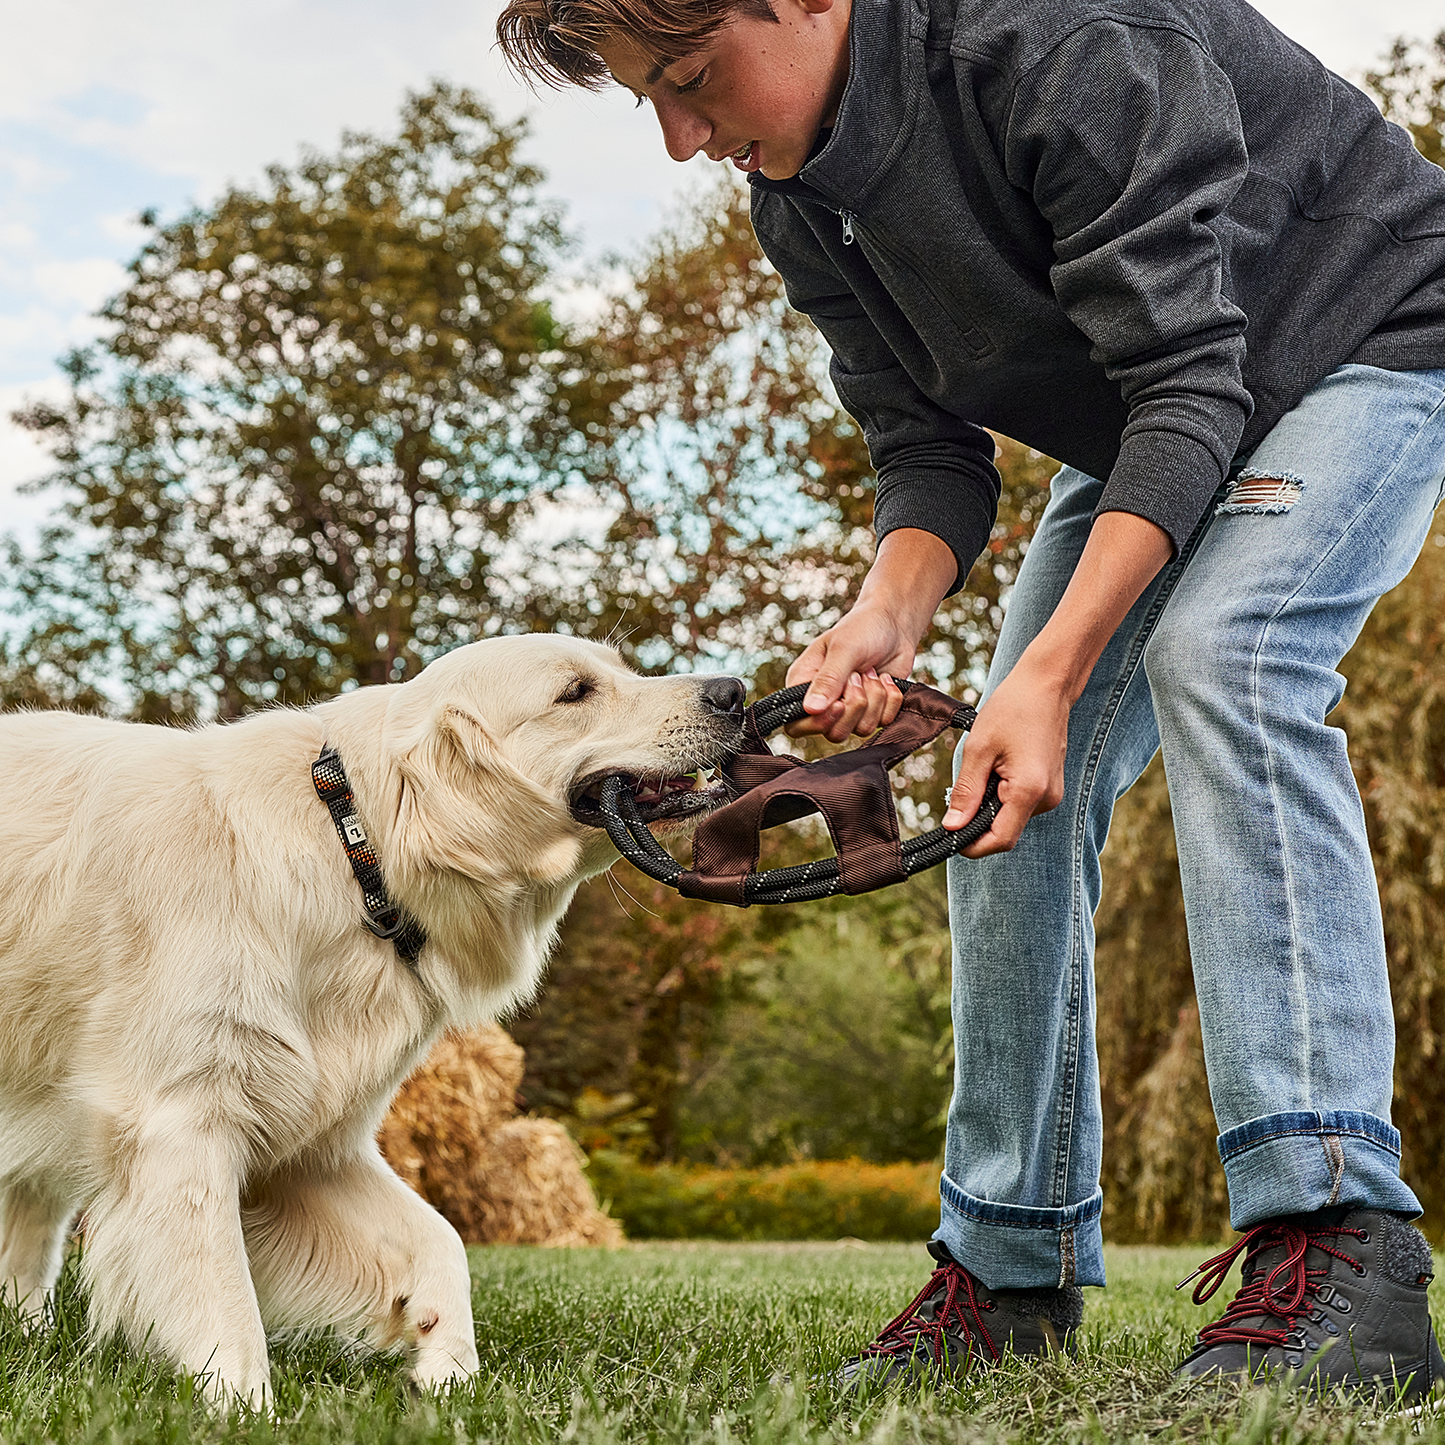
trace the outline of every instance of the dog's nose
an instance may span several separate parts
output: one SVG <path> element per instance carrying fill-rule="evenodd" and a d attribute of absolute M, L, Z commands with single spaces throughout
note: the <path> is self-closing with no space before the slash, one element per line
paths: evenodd
<path fill-rule="evenodd" d="M 745 685 L 741 680 L 730 677 L 720 676 L 707 679 L 701 686 L 700 695 L 705 704 L 718 712 L 725 714 L 735 721 L 741 721 L 746 693 Z"/>

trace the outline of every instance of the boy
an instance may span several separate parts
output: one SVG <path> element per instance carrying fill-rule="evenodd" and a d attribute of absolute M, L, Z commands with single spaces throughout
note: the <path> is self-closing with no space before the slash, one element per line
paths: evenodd
<path fill-rule="evenodd" d="M 987 425 L 1064 461 L 1012 596 L 976 725 L 964 746 L 945 826 L 962 826 L 996 772 L 1003 806 L 991 831 L 950 868 L 957 1061 L 932 1279 L 843 1376 L 873 1380 L 1068 1347 L 1081 1315 L 1080 1285 L 1102 1285 L 1099 1086 L 1093 1038 L 1092 924 L 1112 805 L 1162 745 L 1173 805 L 1206 1056 L 1238 1246 L 1207 1265 L 1195 1299 L 1208 1299 L 1242 1250 L 1244 1287 L 1180 1368 L 1188 1374 L 1301 1371 L 1319 1382 L 1428 1392 L 1445 1373 L 1425 1302 L 1431 1266 L 1389 1118 L 1394 1044 L 1381 920 L 1365 829 L 1342 734 L 1323 723 L 1344 685 L 1335 670 L 1377 598 L 1409 571 L 1445 484 L 1445 180 L 1371 104 L 1239 0 L 711 0 L 509 0 L 498 33 L 515 65 L 552 83 L 621 83 L 652 103 L 674 159 L 703 152 L 749 173 L 758 239 L 831 347 L 837 391 L 864 426 L 877 476 L 877 558 L 850 612 L 797 659 L 815 729 L 837 742 L 890 716 L 920 635 L 985 546 L 998 494 Z"/>

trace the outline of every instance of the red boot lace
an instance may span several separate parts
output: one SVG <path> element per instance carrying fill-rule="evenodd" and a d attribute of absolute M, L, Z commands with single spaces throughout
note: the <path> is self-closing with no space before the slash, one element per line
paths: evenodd
<path fill-rule="evenodd" d="M 1291 1224 L 1271 1223 L 1253 1227 L 1234 1246 L 1209 1259 L 1175 1288 L 1180 1288 L 1199 1277 L 1191 1296 L 1196 1304 L 1204 1304 L 1220 1287 L 1238 1255 L 1247 1250 L 1242 1274 L 1248 1275 L 1250 1262 L 1259 1251 L 1283 1244 L 1286 1257 L 1265 1275 L 1258 1274 L 1242 1286 L 1219 1320 L 1199 1331 L 1200 1347 L 1229 1343 L 1288 1345 L 1296 1331 L 1300 1317 L 1308 1312 L 1306 1301 L 1317 1293 L 1329 1268 L 1305 1269 L 1305 1258 L 1311 1247 L 1345 1262 L 1360 1276 L 1366 1268 L 1348 1254 L 1324 1242 L 1326 1236 L 1352 1235 L 1365 1242 L 1367 1231 L 1332 1226 L 1308 1230 Z M 1281 1320 L 1280 1328 L 1262 1328 L 1241 1322 L 1261 1315 Z"/>
<path fill-rule="evenodd" d="M 930 1340 L 933 1359 L 941 1360 L 945 1352 L 944 1332 L 950 1329 L 970 1346 L 982 1345 L 991 1360 L 998 1360 L 1002 1354 L 990 1336 L 982 1315 L 997 1308 L 992 1300 L 979 1301 L 976 1292 L 977 1282 L 967 1270 L 955 1262 L 940 1264 L 918 1295 L 862 1352 L 863 1357 L 879 1355 L 915 1356 L 921 1337 Z M 918 1314 L 920 1307 L 937 1293 L 942 1286 L 944 1297 L 931 1321 Z"/>

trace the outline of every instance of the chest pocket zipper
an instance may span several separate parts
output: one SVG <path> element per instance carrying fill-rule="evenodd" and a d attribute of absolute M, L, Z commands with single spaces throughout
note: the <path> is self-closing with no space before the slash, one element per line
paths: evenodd
<path fill-rule="evenodd" d="M 922 267 L 915 263 L 913 258 L 890 245 L 875 234 L 872 239 L 877 248 L 908 269 L 924 287 L 942 311 L 958 326 L 965 344 L 975 357 L 982 357 L 994 349 L 991 339 L 970 317 L 960 311 L 934 285 Z M 851 245 L 855 243 L 854 212 L 839 210 L 844 245 Z"/>

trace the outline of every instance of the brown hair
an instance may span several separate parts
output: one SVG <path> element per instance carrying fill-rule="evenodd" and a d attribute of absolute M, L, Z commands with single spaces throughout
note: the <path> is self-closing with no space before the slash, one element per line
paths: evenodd
<path fill-rule="evenodd" d="M 598 52 L 601 46 L 619 38 L 631 41 L 663 66 L 699 51 L 730 20 L 739 14 L 772 21 L 777 19 L 768 0 L 507 0 L 497 23 L 498 45 L 508 62 L 525 77 L 556 88 L 573 84 L 597 91 L 612 79 Z"/>

